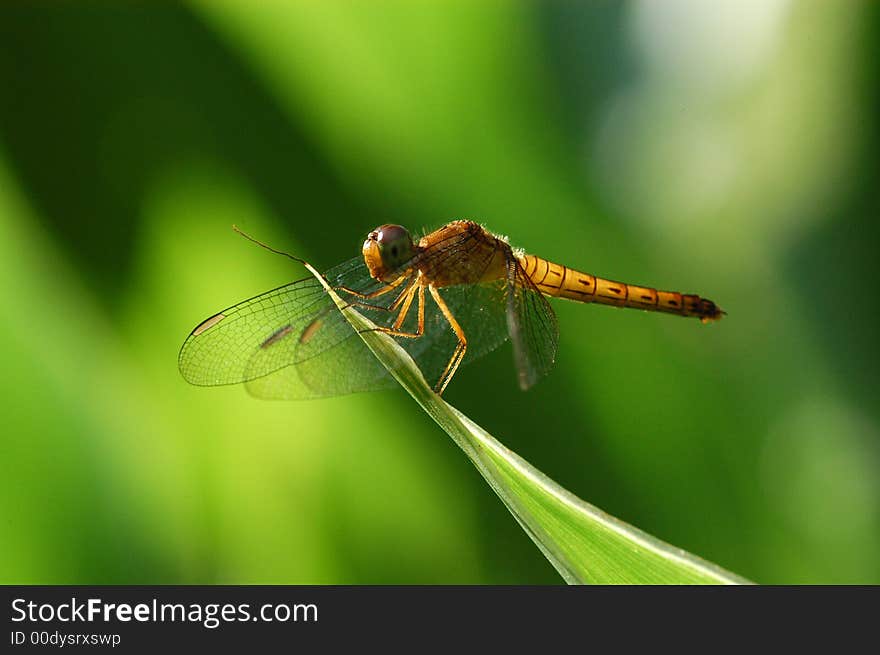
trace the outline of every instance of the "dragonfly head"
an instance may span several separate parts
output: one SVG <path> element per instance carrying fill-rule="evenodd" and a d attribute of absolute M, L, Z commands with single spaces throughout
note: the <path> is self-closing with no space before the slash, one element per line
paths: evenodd
<path fill-rule="evenodd" d="M 415 255 L 415 248 L 409 232 L 403 227 L 398 225 L 387 224 L 379 227 L 369 233 L 363 245 L 363 256 L 372 278 L 380 279 L 398 269 Z"/>

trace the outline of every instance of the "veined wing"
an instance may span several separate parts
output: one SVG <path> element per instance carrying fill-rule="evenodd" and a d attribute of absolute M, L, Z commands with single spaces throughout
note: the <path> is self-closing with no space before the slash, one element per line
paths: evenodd
<path fill-rule="evenodd" d="M 262 294 L 226 309 L 196 327 L 184 343 L 178 358 L 179 368 L 184 378 L 193 384 L 210 386 L 245 382 L 249 391 L 259 397 L 298 399 L 340 394 L 391 386 L 385 371 L 338 310 L 317 279 L 309 277 Z M 342 280 L 351 288 L 366 292 L 377 285 L 366 272 L 361 258 L 355 258 L 329 271 L 333 279 Z"/>
<path fill-rule="evenodd" d="M 523 390 L 527 389 L 549 372 L 555 360 L 558 342 L 558 325 L 555 314 L 544 296 L 537 288 L 516 259 L 512 258 L 508 263 L 506 316 L 508 329 L 513 346 L 514 356 L 520 386 Z"/>

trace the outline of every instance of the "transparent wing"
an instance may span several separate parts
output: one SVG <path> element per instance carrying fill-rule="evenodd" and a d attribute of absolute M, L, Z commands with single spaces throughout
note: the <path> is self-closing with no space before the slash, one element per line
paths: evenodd
<path fill-rule="evenodd" d="M 385 388 L 391 385 L 384 368 L 378 363 L 338 310 L 317 279 L 309 277 L 260 295 L 226 309 L 196 327 L 184 343 L 179 354 L 179 369 L 186 380 L 197 385 L 221 385 L 245 382 L 250 392 L 261 397 L 297 399 L 341 394 L 371 389 Z M 382 286 L 369 276 L 361 258 L 355 258 L 327 272 L 330 279 L 366 293 Z"/>
<path fill-rule="evenodd" d="M 340 322 L 338 327 L 348 329 L 348 336 L 311 357 L 303 359 L 269 374 L 247 380 L 245 386 L 248 392 L 257 397 L 267 399 L 302 399 L 326 397 L 358 392 L 379 390 L 395 387 L 394 380 L 344 318 L 334 304 L 330 309 L 334 317 Z M 323 330 L 330 330 L 326 325 Z"/>
<path fill-rule="evenodd" d="M 266 358 L 261 368 L 250 364 L 255 352 L 266 349 L 274 355 L 280 351 L 271 347 L 282 343 L 295 344 L 303 329 L 326 308 L 328 299 L 318 281 L 313 278 L 306 278 L 267 292 L 226 309 L 197 326 L 183 344 L 178 357 L 179 368 L 184 378 L 192 384 L 211 386 L 244 382 L 252 377 L 267 374 L 293 361 L 279 356 Z"/>
<path fill-rule="evenodd" d="M 524 390 L 529 388 L 542 377 L 548 373 L 554 363 L 558 344 L 558 326 L 555 314 L 544 296 L 536 287 L 514 257 L 508 263 L 507 290 L 507 326 L 513 346 L 514 356 L 520 387 Z"/>

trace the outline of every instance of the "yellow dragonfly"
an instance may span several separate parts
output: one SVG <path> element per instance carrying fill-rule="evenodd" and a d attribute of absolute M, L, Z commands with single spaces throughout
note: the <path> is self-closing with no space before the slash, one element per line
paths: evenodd
<path fill-rule="evenodd" d="M 325 279 L 344 298 L 372 320 L 380 330 L 398 339 L 441 395 L 459 367 L 491 351 L 510 338 L 520 385 L 525 390 L 549 371 L 555 359 L 558 337 L 557 321 L 546 296 L 695 317 L 704 323 L 720 319 L 724 313 L 714 302 L 700 296 L 613 281 L 579 271 L 521 251 L 475 222 L 457 219 L 415 241 L 402 225 L 383 225 L 368 233 L 360 255 L 324 273 Z M 328 396 L 393 387 L 393 380 L 355 332 L 316 278 L 309 277 L 267 292 L 223 310 L 197 325 L 181 347 L 178 363 L 183 377 L 192 384 L 209 386 L 244 383 L 251 394 L 263 398 L 298 399 Z"/>

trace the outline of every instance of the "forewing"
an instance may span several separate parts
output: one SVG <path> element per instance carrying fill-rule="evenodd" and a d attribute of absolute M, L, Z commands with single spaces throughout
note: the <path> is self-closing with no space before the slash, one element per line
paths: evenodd
<path fill-rule="evenodd" d="M 250 393 L 263 398 L 302 399 L 387 387 L 390 381 L 382 368 L 339 311 L 318 280 L 309 277 L 265 293 L 226 309 L 197 327 L 186 340 L 179 354 L 179 368 L 185 379 L 196 385 L 219 385 L 245 382 Z M 364 293 L 378 286 L 369 276 L 361 258 L 355 258 L 327 272 L 331 284 L 342 284 Z"/>
<path fill-rule="evenodd" d="M 390 388 L 394 386 L 394 380 L 350 325 L 326 293 L 326 304 L 320 311 L 310 316 L 308 324 L 304 325 L 294 343 L 289 343 L 283 347 L 292 348 L 292 365 L 277 369 L 270 374 L 249 379 L 245 387 L 254 396 L 269 399 L 299 399 L 325 397 Z M 379 325 L 385 325 L 389 320 L 390 312 L 386 309 L 398 295 L 393 291 L 373 299 L 362 299 L 339 289 L 343 288 L 365 294 L 384 288 L 385 284 L 371 278 L 362 258 L 357 257 L 326 272 L 324 276 L 344 300 L 359 304 L 355 307 Z M 275 348 L 275 344 L 254 354 L 251 366 L 263 369 L 262 361 L 275 356 L 270 351 Z"/>
<path fill-rule="evenodd" d="M 254 355 L 268 345 L 295 344 L 301 331 L 327 306 L 329 300 L 316 278 L 305 278 L 242 302 L 226 309 L 196 327 L 184 343 L 179 354 L 179 368 L 184 378 L 192 384 L 209 386 L 239 383 L 271 372 L 293 362 L 292 349 L 282 348 L 271 350 L 272 356 L 266 357 L 258 364 L 254 364 Z"/>

